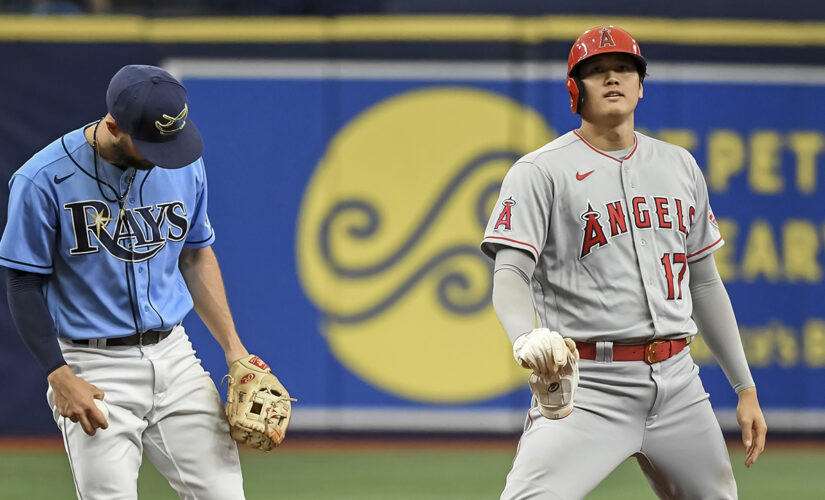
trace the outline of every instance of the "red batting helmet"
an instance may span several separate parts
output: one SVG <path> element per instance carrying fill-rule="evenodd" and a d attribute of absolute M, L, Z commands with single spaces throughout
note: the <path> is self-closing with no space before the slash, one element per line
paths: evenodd
<path fill-rule="evenodd" d="M 634 57 L 641 79 L 646 73 L 646 60 L 642 57 L 639 45 L 627 31 L 613 26 L 599 26 L 586 31 L 578 38 L 571 49 L 568 59 L 568 70 L 567 87 L 570 95 L 571 109 L 574 113 L 579 113 L 582 102 L 583 92 L 583 87 L 576 73 L 580 64 L 587 59 L 596 55 L 611 53 L 625 53 Z"/>

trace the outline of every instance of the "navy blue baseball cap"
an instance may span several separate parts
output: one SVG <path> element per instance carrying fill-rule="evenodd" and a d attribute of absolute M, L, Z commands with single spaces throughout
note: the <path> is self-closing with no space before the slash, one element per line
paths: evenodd
<path fill-rule="evenodd" d="M 108 112 L 115 120 L 120 128 L 130 135 L 137 150 L 149 161 L 162 168 L 175 169 L 189 165 L 202 156 L 203 144 L 200 133 L 188 116 L 187 92 L 181 83 L 164 70 L 155 66 L 141 65 L 130 65 L 122 68 L 116 73 L 110 82 L 106 96 Z"/>

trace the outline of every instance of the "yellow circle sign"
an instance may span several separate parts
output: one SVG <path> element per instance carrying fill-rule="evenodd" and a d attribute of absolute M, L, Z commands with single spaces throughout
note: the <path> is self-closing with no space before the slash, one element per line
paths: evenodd
<path fill-rule="evenodd" d="M 511 346 L 490 305 L 492 263 L 477 249 L 504 174 L 517 158 L 556 136 L 538 112 L 502 95 L 471 88 L 436 87 L 399 94 L 368 108 L 343 127 L 331 141 L 306 190 L 300 209 L 296 252 L 300 278 L 306 294 L 325 315 L 321 329 L 333 354 L 341 363 L 364 380 L 396 396 L 427 402 L 464 402 L 487 399 L 508 392 L 526 381 L 526 374 L 512 359 Z"/>

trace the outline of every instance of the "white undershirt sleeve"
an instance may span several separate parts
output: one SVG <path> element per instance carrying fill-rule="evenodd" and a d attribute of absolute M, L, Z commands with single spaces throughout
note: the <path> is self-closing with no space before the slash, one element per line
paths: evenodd
<path fill-rule="evenodd" d="M 693 317 L 704 340 L 724 372 L 729 382 L 737 393 L 747 388 L 755 386 L 748 366 L 731 302 L 717 269 L 712 253 L 696 261 L 689 263 L 690 279 L 690 290 L 693 302 Z"/>
<path fill-rule="evenodd" d="M 530 281 L 536 266 L 536 262 L 531 254 L 526 251 L 500 245 L 495 257 L 495 264 L 493 278 L 492 304 L 499 320 L 511 341 L 514 342 L 519 336 L 536 328 L 536 315 L 532 297 Z"/>

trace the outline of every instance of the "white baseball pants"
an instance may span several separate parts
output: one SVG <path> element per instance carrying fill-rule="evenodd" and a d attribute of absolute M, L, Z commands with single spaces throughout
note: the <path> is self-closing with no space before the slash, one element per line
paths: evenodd
<path fill-rule="evenodd" d="M 95 348 L 74 345 L 64 340 L 60 342 L 65 359 L 75 374 L 105 391 L 104 401 L 109 409 L 109 429 L 98 429 L 94 436 L 87 436 L 79 425 L 58 414 L 50 387 L 47 398 L 63 436 L 79 500 L 103 499 L 110 500 L 137 499 L 137 476 L 144 453 L 183 499 L 235 500 L 244 498 L 237 446 L 230 436 L 220 397 L 208 373 L 204 371 L 183 328 L 179 325 L 166 339 L 154 345 Z"/>

